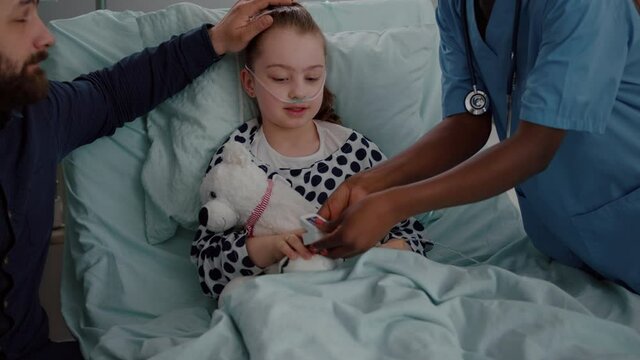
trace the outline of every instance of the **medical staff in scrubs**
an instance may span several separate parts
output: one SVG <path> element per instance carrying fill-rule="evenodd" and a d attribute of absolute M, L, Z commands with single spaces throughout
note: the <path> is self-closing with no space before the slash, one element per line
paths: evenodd
<path fill-rule="evenodd" d="M 406 151 L 373 169 L 350 178 L 324 205 L 319 214 L 334 220 L 326 229 L 329 234 L 314 247 L 333 257 L 351 256 L 370 248 L 400 219 L 423 212 L 482 200 L 515 187 L 526 231 L 536 247 L 557 261 L 586 270 L 622 284 L 640 293 L 640 116 L 640 15 L 635 0 L 439 0 L 437 19 L 441 34 L 440 55 L 442 74 L 444 120 Z M 474 86 L 489 96 L 490 104 L 486 112 L 470 113 L 465 100 Z M 486 144 L 493 118 L 501 142 L 474 156 Z"/>

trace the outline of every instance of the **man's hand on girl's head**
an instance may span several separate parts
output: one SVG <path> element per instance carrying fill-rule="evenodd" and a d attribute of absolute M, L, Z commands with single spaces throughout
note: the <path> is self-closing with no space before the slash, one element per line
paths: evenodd
<path fill-rule="evenodd" d="M 209 30 L 209 34 L 216 54 L 222 55 L 228 52 L 234 53 L 243 50 L 247 45 L 251 39 L 269 27 L 273 21 L 272 17 L 268 14 L 262 15 L 259 14 L 269 6 L 276 5 L 290 5 L 294 2 L 291 0 L 239 0 L 229 11 L 217 25 Z"/>

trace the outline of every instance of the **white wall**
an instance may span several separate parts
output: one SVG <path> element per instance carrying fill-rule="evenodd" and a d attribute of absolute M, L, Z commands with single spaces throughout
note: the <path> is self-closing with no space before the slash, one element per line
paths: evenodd
<path fill-rule="evenodd" d="M 182 2 L 178 0 L 106 0 L 106 4 L 108 9 L 116 11 L 128 10 L 145 11 L 152 11 L 164 8 L 172 4 Z M 232 6 L 237 0 L 189 0 L 187 1 L 193 3 L 210 8 L 227 8 Z"/>
<path fill-rule="evenodd" d="M 107 9 L 117 11 L 130 10 L 147 12 L 161 9 L 173 4 L 186 1 L 210 8 L 227 8 L 232 6 L 237 0 L 103 0 Z M 45 23 L 55 19 L 68 18 L 77 16 L 95 10 L 96 4 L 101 1 L 88 0 L 44 0 L 40 3 L 39 12 Z M 305 1 L 326 1 L 324 0 L 302 0 Z M 341 1 L 339 0 L 328 0 L 331 1 Z"/>
<path fill-rule="evenodd" d="M 55 19 L 75 17 L 86 13 L 95 10 L 95 6 L 96 2 L 92 0 L 50 0 L 46 1 L 41 1 L 39 7 L 39 14 L 45 23 Z"/>

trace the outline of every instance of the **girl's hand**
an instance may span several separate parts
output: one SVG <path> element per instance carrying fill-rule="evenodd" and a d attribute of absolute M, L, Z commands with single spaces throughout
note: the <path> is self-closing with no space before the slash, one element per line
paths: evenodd
<path fill-rule="evenodd" d="M 285 256 L 292 260 L 302 257 L 306 260 L 310 259 L 312 256 L 311 252 L 306 248 L 300 236 L 304 233 L 304 230 L 298 230 L 294 232 L 267 236 L 249 238 L 247 241 L 247 250 L 250 258 L 258 267 L 265 268 L 278 262 Z"/>
<path fill-rule="evenodd" d="M 300 230 L 294 233 L 283 234 L 275 236 L 273 240 L 274 252 L 278 256 L 278 261 L 285 256 L 292 260 L 302 257 L 306 260 L 312 258 L 312 254 L 305 246 L 300 236 L 304 233 L 304 230 Z"/>

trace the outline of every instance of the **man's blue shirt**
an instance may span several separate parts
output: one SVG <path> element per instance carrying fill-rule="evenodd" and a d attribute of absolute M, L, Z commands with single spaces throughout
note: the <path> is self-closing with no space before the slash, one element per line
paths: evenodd
<path fill-rule="evenodd" d="M 84 75 L 70 82 L 51 82 L 48 97 L 39 102 L 4 114 L 0 134 L 0 199 L 7 207 L 0 215 L 0 250 L 12 247 L 7 254 L 0 254 L 3 281 L 0 285 L 0 311 L 12 319 L 13 325 L 6 334 L 0 334 L 0 354 L 4 353 L 9 359 L 19 357 L 44 345 L 48 340 L 47 317 L 39 302 L 39 287 L 48 250 L 53 220 L 53 202 L 55 194 L 56 165 L 70 152 L 103 136 L 112 135 L 118 127 L 146 113 L 163 101 L 182 89 L 218 59 L 205 26 L 200 28 L 173 38 L 155 48 L 146 49 L 122 60 L 110 68 Z M 8 327 L 7 316 L 2 316 L 0 329 Z"/>

